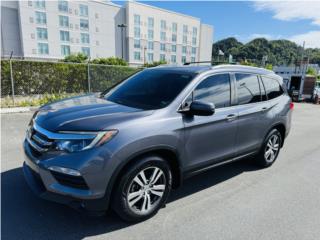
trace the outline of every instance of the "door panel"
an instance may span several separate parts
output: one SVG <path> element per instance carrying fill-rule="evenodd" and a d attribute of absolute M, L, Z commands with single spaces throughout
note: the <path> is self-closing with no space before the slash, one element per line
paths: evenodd
<path fill-rule="evenodd" d="M 237 128 L 237 116 L 235 107 L 217 109 L 214 115 L 210 116 L 183 116 L 185 127 L 185 151 L 188 158 L 187 168 L 190 167 L 203 166 L 209 164 L 218 162 L 224 159 L 233 157 L 235 152 L 234 148 Z M 235 116 L 231 118 L 230 116 Z"/>

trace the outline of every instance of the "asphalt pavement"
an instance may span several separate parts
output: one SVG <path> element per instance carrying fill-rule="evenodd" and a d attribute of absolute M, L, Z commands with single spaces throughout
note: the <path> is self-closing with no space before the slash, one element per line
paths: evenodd
<path fill-rule="evenodd" d="M 168 239 L 218 239 L 273 240 L 280 239 L 301 240 L 320 239 L 320 106 L 309 104 L 295 104 L 293 116 L 292 128 L 277 161 L 270 169 L 258 169 L 247 161 L 243 161 L 221 166 L 187 180 L 181 188 L 172 192 L 169 202 L 155 217 L 144 222 L 130 225 L 122 221 L 110 211 L 106 216 L 97 218 L 87 216 L 65 206 L 43 200 L 36 197 L 31 191 L 24 180 L 21 167 L 23 162 L 22 144 L 27 124 L 31 117 L 32 113 L 1 114 L 2 121 L 1 128 L 1 215 L 2 239 L 6 240 L 13 239 L 113 239 L 117 240 Z"/>

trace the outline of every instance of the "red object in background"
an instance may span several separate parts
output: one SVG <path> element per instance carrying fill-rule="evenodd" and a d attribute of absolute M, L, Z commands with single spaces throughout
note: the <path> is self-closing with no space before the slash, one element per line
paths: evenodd
<path fill-rule="evenodd" d="M 294 108 L 294 103 L 292 102 L 290 102 L 290 110 L 293 110 Z"/>

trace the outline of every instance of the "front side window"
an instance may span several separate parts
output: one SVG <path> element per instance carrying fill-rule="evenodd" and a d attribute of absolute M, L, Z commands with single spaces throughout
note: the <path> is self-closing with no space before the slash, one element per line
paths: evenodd
<path fill-rule="evenodd" d="M 237 73 L 236 75 L 235 73 L 236 79 L 237 90 L 238 100 L 238 104 L 247 104 L 251 103 L 260 102 L 261 100 L 261 95 L 259 83 L 258 78 L 256 75 L 250 74 Z"/>
<path fill-rule="evenodd" d="M 214 75 L 209 77 L 204 80 L 198 85 L 194 91 L 193 96 L 193 100 L 195 101 L 199 101 L 207 103 L 214 103 L 216 108 L 220 108 L 227 107 L 231 105 L 231 95 L 230 78 L 229 74 L 217 74 L 219 75 Z"/>
<path fill-rule="evenodd" d="M 58 10 L 61 12 L 68 12 L 68 2 L 63 0 L 59 0 L 58 3 Z"/>
<path fill-rule="evenodd" d="M 88 6 L 86 5 L 80 4 L 79 9 L 80 7 L 80 16 L 88 17 Z"/>
<path fill-rule="evenodd" d="M 80 29 L 83 30 L 89 30 L 89 21 L 86 19 L 80 19 Z"/>
<path fill-rule="evenodd" d="M 47 30 L 46 28 L 37 28 L 37 38 L 40 40 L 46 40 L 48 39 L 48 35 Z"/>
<path fill-rule="evenodd" d="M 49 53 L 49 47 L 47 43 L 38 43 L 38 53 L 42 55 L 48 55 Z"/>
<path fill-rule="evenodd" d="M 150 110 L 163 108 L 169 105 L 178 95 L 192 80 L 196 74 L 194 73 L 188 73 L 171 71 L 159 70 L 154 69 L 152 70 L 145 70 L 136 74 L 117 86 L 104 96 L 106 99 L 112 102 L 127 106 L 145 110 Z"/>
<path fill-rule="evenodd" d="M 67 16 L 59 16 L 59 25 L 60 27 L 64 27 L 68 28 L 69 26 L 69 17 Z"/>
<path fill-rule="evenodd" d="M 268 100 L 270 100 L 282 95 L 284 92 L 278 81 L 274 79 L 263 76 L 261 76 L 263 83 L 263 84 L 265 88 Z"/>
<path fill-rule="evenodd" d="M 41 12 L 36 11 L 36 23 L 39 24 L 45 24 L 47 23 L 46 14 L 47 13 Z"/>
<path fill-rule="evenodd" d="M 85 44 L 89 44 L 90 43 L 90 39 L 89 34 L 85 33 L 81 33 L 81 43 Z"/>

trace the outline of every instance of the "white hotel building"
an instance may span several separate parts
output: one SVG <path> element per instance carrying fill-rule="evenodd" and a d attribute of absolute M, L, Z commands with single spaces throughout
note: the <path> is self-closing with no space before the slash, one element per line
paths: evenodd
<path fill-rule="evenodd" d="M 136 2 L 127 2 L 123 7 L 107 1 L 98 0 L 72 1 L 59 0 L 55 1 L 35 0 L 37 1 L 1 1 L 1 57 L 8 57 L 13 50 L 13 56 L 28 59 L 39 59 L 56 60 L 61 59 L 70 54 L 81 52 L 88 55 L 91 59 L 105 57 L 123 57 L 132 65 L 140 65 L 144 63 L 163 60 L 172 63 L 182 64 L 183 62 L 198 61 L 210 61 L 213 38 L 213 27 L 203 23 L 197 18 Z M 123 33 L 119 25 L 124 24 Z"/>

